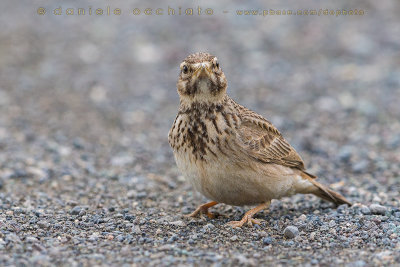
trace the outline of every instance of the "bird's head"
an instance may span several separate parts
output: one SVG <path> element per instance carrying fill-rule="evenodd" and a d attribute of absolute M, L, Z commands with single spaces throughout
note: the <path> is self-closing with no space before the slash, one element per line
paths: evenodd
<path fill-rule="evenodd" d="M 177 84 L 178 93 L 182 102 L 189 104 L 194 102 L 205 103 L 215 103 L 221 100 L 226 95 L 227 82 L 226 78 L 220 66 L 217 58 L 210 54 L 201 52 L 199 53 L 192 54 L 185 58 L 180 65 L 180 72 Z"/>

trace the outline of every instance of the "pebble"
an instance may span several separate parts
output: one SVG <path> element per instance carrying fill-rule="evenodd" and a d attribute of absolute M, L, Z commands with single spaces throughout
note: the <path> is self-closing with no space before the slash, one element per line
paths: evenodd
<path fill-rule="evenodd" d="M 138 192 L 136 196 L 137 199 L 143 199 L 147 197 L 147 192 L 143 191 L 142 192 Z"/>
<path fill-rule="evenodd" d="M 41 228 L 45 229 L 49 228 L 49 223 L 45 222 L 47 221 L 42 220 L 38 222 L 37 221 L 37 225 Z"/>
<path fill-rule="evenodd" d="M 142 233 L 142 231 L 138 225 L 136 225 L 132 227 L 131 230 L 132 234 L 141 235 Z"/>
<path fill-rule="evenodd" d="M 135 218 L 135 216 L 130 214 L 125 214 L 124 217 L 124 219 L 132 222 Z"/>
<path fill-rule="evenodd" d="M 232 241 L 237 241 L 238 240 L 238 236 L 236 235 L 233 236 L 229 239 Z"/>
<path fill-rule="evenodd" d="M 352 265 L 350 266 L 358 267 L 362 267 L 367 266 L 367 263 L 365 261 L 359 260 L 350 264 Z"/>
<path fill-rule="evenodd" d="M 301 214 L 303 215 L 300 215 L 298 219 L 303 222 L 307 220 L 307 216 L 305 214 Z"/>
<path fill-rule="evenodd" d="M 341 148 L 338 153 L 338 158 L 340 161 L 344 161 L 344 162 L 348 161 L 351 157 L 351 156 L 353 153 L 353 147 L 345 146 Z"/>
<path fill-rule="evenodd" d="M 369 162 L 367 160 L 363 160 L 361 161 L 360 161 L 356 163 L 352 166 L 352 171 L 355 173 L 362 173 L 367 171 L 368 170 Z"/>
<path fill-rule="evenodd" d="M 310 236 L 310 240 L 314 240 L 316 235 L 316 232 L 311 232 Z"/>
<path fill-rule="evenodd" d="M 371 213 L 371 212 L 370 208 L 366 207 L 368 206 L 362 205 L 360 208 L 361 213 L 365 215 L 370 215 Z"/>
<path fill-rule="evenodd" d="M 82 209 L 80 206 L 76 206 L 72 208 L 70 212 L 72 216 L 73 215 L 79 215 L 79 214 Z"/>
<path fill-rule="evenodd" d="M 172 222 L 171 222 L 168 224 L 182 227 L 186 226 L 186 223 L 180 220 Z"/>
<path fill-rule="evenodd" d="M 385 215 L 387 210 L 388 209 L 384 206 L 377 204 L 372 204 L 369 206 L 369 210 L 370 209 L 372 214 L 383 215 Z"/>
<path fill-rule="evenodd" d="M 121 235 L 119 235 L 115 238 L 120 242 L 123 242 L 125 240 L 125 236 Z"/>
<path fill-rule="evenodd" d="M 236 254 L 234 257 L 235 260 L 237 260 L 239 265 L 244 266 L 254 266 L 256 265 L 253 258 L 249 258 L 242 254 Z"/>
<path fill-rule="evenodd" d="M 206 231 L 210 231 L 214 229 L 215 227 L 213 224 L 209 223 L 207 224 L 204 226 L 203 225 L 203 230 Z"/>
<path fill-rule="evenodd" d="M 287 238 L 291 239 L 295 237 L 299 234 L 299 231 L 297 227 L 293 226 L 289 226 L 284 229 L 284 236 Z"/>
<path fill-rule="evenodd" d="M 270 237 L 265 237 L 264 239 L 263 237 L 263 241 L 262 239 L 264 245 L 270 245 L 275 243 L 276 241 L 274 238 Z"/>
<path fill-rule="evenodd" d="M 25 239 L 25 241 L 29 243 L 33 243 L 38 242 L 38 239 L 35 237 L 31 236 L 27 236 Z"/>
<path fill-rule="evenodd" d="M 172 235 L 169 239 L 169 242 L 174 242 L 178 240 L 178 236 L 176 234 Z"/>

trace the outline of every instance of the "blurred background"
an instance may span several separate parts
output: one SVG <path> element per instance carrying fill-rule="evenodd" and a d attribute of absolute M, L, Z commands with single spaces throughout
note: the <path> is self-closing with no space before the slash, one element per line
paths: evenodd
<path fill-rule="evenodd" d="M 70 148 L 76 139 L 99 151 L 95 160 L 102 158 L 107 162 L 120 157 L 135 161 L 139 156 L 155 172 L 163 172 L 175 166 L 166 136 L 175 116 L 179 103 L 175 85 L 181 60 L 189 54 L 198 51 L 206 51 L 218 56 L 229 83 L 228 93 L 236 100 L 270 119 L 300 151 L 321 153 L 365 155 L 361 167 L 368 167 L 372 156 L 376 160 L 397 161 L 399 156 L 388 152 L 398 149 L 400 140 L 399 129 L 400 44 L 399 5 L 394 1 L 357 1 L 349 4 L 344 1 L 333 4 L 322 4 L 317 1 L 300 1 L 283 3 L 279 1 L 250 1 L 246 4 L 208 1 L 189 3 L 182 1 L 144 3 L 140 1 L 125 3 L 121 1 L 84 1 L 78 2 L 50 1 L 2 1 L 0 41 L 0 109 L 0 139 L 3 149 L 10 150 L 7 157 L 40 156 L 27 150 L 36 148 L 37 142 L 52 140 L 56 144 Z M 365 10 L 365 15 L 341 16 L 272 16 L 237 15 L 236 10 L 271 10 L 323 9 L 338 10 Z M 106 12 L 107 7 L 121 9 L 121 15 L 88 15 L 88 10 L 100 8 Z M 168 7 L 178 9 L 194 8 L 194 16 L 167 14 Z M 163 8 L 164 15 L 147 16 L 142 13 L 148 8 Z M 37 15 L 39 6 L 47 9 L 44 15 Z M 74 9 L 76 15 L 66 15 L 68 7 Z M 77 15 L 78 8 L 85 8 L 86 15 Z M 203 13 L 208 8 L 213 9 L 212 17 Z M 141 9 L 141 15 L 132 15 L 134 8 Z M 54 15 L 54 10 L 61 7 L 61 16 Z M 323 137 L 315 140 L 309 132 Z M 198 7 L 202 8 L 203 14 L 197 15 Z M 316 161 L 307 160 L 308 167 Z"/>
<path fill-rule="evenodd" d="M 228 80 L 228 94 L 238 102 L 258 112 L 273 122 L 302 156 L 311 172 L 321 176 L 324 183 L 334 183 L 357 202 L 373 200 L 398 205 L 391 197 L 399 195 L 400 121 L 400 6 L 398 1 L 336 1 L 332 3 L 316 1 L 232 1 L 154 1 L 147 3 L 143 1 L 21 1 L 1 1 L 0 34 L 0 182 L 3 207 L 21 206 L 31 210 L 52 209 L 68 210 L 70 206 L 119 206 L 144 212 L 145 207 L 161 208 L 168 213 L 168 207 L 180 214 L 182 206 L 189 205 L 188 211 L 204 199 L 192 198 L 192 192 L 176 168 L 166 137 L 178 110 L 179 100 L 175 86 L 181 61 L 190 53 L 204 50 L 217 56 Z M 363 10 L 365 15 L 339 16 L 237 15 L 237 10 L 271 10 Z M 108 5 L 112 10 L 119 8 L 122 15 L 77 15 L 78 8 L 107 10 Z M 194 15 L 167 15 L 168 8 L 194 8 Z M 145 8 L 163 8 L 164 15 L 143 15 Z M 214 15 L 197 15 L 197 7 L 212 9 Z M 45 8 L 45 15 L 37 14 L 39 6 Z M 74 15 L 66 15 L 68 7 L 74 9 Z M 131 14 L 136 7 L 142 11 L 140 15 Z M 52 14 L 61 6 L 61 15 Z M 143 205 L 144 199 L 154 201 Z"/>

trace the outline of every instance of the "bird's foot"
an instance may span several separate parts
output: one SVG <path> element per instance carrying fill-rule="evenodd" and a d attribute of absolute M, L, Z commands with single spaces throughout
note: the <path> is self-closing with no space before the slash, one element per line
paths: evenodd
<path fill-rule="evenodd" d="M 260 224 L 261 222 L 261 220 L 254 219 L 251 215 L 244 215 L 242 219 L 239 221 L 231 221 L 226 224 L 230 225 L 233 228 L 242 227 L 247 221 L 248 226 L 253 226 L 253 224 Z"/>
<path fill-rule="evenodd" d="M 239 221 L 232 221 L 228 223 L 226 223 L 234 228 L 239 227 L 241 227 L 246 223 L 246 221 L 249 226 L 253 226 L 253 224 L 260 224 L 261 222 L 262 221 L 253 218 L 254 215 L 258 212 L 270 206 L 270 201 L 268 201 L 246 212 L 242 219 Z"/>
<path fill-rule="evenodd" d="M 208 216 L 207 217 L 211 219 L 215 218 L 215 214 L 211 213 L 208 209 L 213 206 L 219 203 L 213 201 L 199 206 L 196 210 L 191 213 L 187 215 L 185 215 L 183 216 L 187 218 L 192 217 L 197 217 L 199 214 L 201 218 L 204 214 Z"/>
<path fill-rule="evenodd" d="M 215 218 L 215 214 L 214 214 L 210 212 L 206 209 L 203 209 L 200 207 L 198 208 L 193 212 L 189 214 L 183 216 L 187 218 L 194 217 L 203 217 L 203 215 L 207 215 L 207 217 L 211 219 Z"/>

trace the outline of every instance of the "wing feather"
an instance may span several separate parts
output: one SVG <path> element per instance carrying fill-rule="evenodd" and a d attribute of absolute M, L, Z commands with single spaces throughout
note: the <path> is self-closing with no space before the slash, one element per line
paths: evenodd
<path fill-rule="evenodd" d="M 303 170 L 305 169 L 303 161 L 293 147 L 286 141 L 278 130 L 268 121 L 254 112 L 247 109 L 240 105 L 240 111 L 241 123 L 238 128 L 238 142 L 244 152 L 258 160 L 267 163 L 274 163 Z"/>

